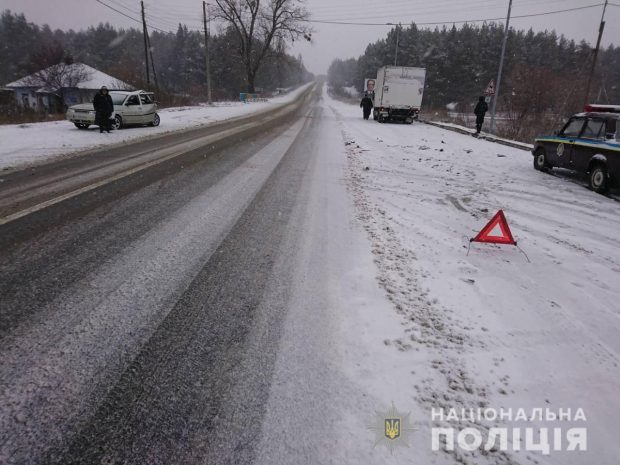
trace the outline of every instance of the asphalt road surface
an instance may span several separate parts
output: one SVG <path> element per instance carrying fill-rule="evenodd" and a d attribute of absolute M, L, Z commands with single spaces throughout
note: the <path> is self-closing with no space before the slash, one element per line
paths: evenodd
<path fill-rule="evenodd" d="M 329 409 L 342 392 L 328 311 L 330 279 L 342 273 L 331 248 L 347 248 L 345 190 L 331 155 L 320 142 L 326 125 L 318 91 L 300 113 L 222 146 L 191 146 L 192 158 L 181 157 L 89 191 L 0 226 L 0 293 L 3 302 L 0 311 L 0 464 L 172 464 L 329 463 L 338 460 L 335 443 L 338 416 Z M 18 210 L 6 206 L 7 215 Z"/>

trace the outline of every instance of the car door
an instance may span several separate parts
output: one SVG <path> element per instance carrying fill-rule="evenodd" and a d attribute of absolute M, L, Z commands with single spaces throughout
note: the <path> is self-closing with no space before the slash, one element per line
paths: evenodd
<path fill-rule="evenodd" d="M 152 123 L 154 117 L 155 109 L 154 95 L 147 93 L 140 94 L 140 98 L 142 106 L 142 110 L 141 121 L 143 124 L 147 124 Z"/>
<path fill-rule="evenodd" d="M 592 157 L 599 152 L 604 151 L 605 133 L 606 128 L 604 119 L 596 117 L 588 117 L 578 140 L 570 153 L 570 167 L 576 171 L 585 172 Z"/>
<path fill-rule="evenodd" d="M 560 133 L 558 139 L 558 144 L 554 153 L 549 154 L 549 158 L 553 160 L 553 165 L 560 167 L 570 167 L 570 163 L 576 140 L 580 136 L 587 118 L 579 116 L 571 118 Z"/>
<path fill-rule="evenodd" d="M 141 124 L 142 112 L 142 106 L 138 95 L 130 95 L 127 99 L 124 105 L 124 114 L 123 119 L 126 124 Z"/>

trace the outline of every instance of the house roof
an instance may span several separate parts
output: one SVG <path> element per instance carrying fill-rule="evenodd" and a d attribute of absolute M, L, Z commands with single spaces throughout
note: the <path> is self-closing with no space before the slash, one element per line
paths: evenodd
<path fill-rule="evenodd" d="M 73 63 L 65 68 L 63 72 L 69 75 L 74 74 L 82 74 L 86 77 L 81 80 L 75 85 L 67 86 L 68 87 L 75 87 L 80 89 L 97 90 L 104 86 L 111 90 L 122 90 L 133 89 L 133 86 L 103 72 L 82 63 Z M 57 65 L 53 66 L 5 85 L 4 87 L 9 89 L 29 87 L 44 87 L 49 90 L 49 84 L 45 82 L 45 77 L 52 73 Z"/>

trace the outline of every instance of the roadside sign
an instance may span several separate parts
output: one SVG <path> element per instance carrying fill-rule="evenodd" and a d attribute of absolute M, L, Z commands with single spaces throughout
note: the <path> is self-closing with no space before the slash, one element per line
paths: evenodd
<path fill-rule="evenodd" d="M 485 91 L 485 95 L 489 96 L 494 95 L 495 95 L 495 81 L 493 80 L 491 80 L 488 85 Z"/>

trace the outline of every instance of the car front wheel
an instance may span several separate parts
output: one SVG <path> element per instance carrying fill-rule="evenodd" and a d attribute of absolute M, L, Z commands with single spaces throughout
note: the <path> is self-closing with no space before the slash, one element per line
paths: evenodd
<path fill-rule="evenodd" d="M 122 128 L 122 118 L 120 115 L 116 115 L 113 122 L 112 126 L 114 130 L 118 130 Z"/>
<path fill-rule="evenodd" d="M 609 189 L 609 177 L 607 169 L 604 164 L 597 164 L 590 169 L 589 179 L 589 183 L 590 187 L 594 192 L 602 194 L 606 193 Z"/>
<path fill-rule="evenodd" d="M 158 114 L 156 112 L 153 119 L 153 120 L 150 124 L 150 126 L 157 127 L 155 126 L 159 126 L 160 122 L 160 118 Z"/>
<path fill-rule="evenodd" d="M 536 150 L 534 157 L 534 168 L 539 171 L 547 171 L 551 167 L 547 159 L 545 150 L 542 147 Z"/>

